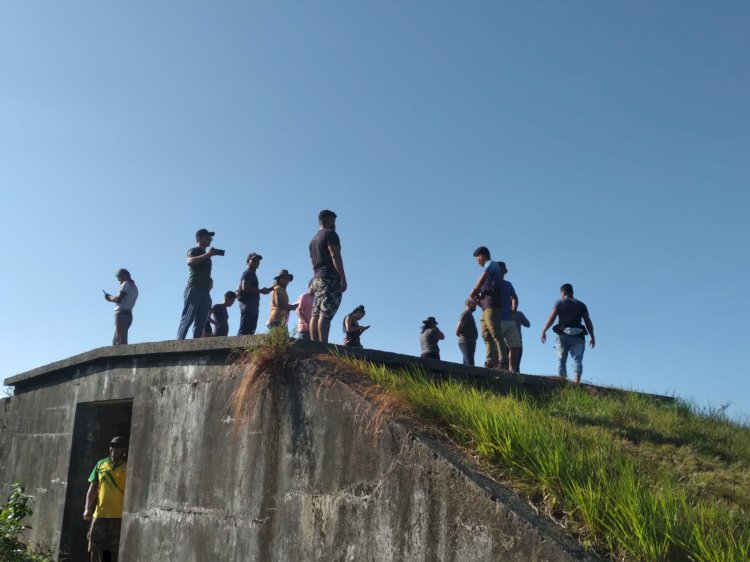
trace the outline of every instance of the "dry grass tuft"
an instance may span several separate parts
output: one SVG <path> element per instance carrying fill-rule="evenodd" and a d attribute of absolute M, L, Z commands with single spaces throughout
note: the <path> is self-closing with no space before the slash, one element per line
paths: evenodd
<path fill-rule="evenodd" d="M 242 350 L 235 353 L 235 358 L 229 370 L 229 374 L 231 378 L 239 377 L 239 381 L 230 398 L 229 407 L 230 413 L 233 419 L 233 432 L 236 436 L 240 431 L 248 426 L 252 419 L 263 391 L 273 380 L 285 379 L 291 376 L 293 365 L 298 360 L 293 348 L 294 339 L 290 338 L 285 328 L 274 328 L 268 334 L 261 336 L 260 341 L 257 345 Z"/>

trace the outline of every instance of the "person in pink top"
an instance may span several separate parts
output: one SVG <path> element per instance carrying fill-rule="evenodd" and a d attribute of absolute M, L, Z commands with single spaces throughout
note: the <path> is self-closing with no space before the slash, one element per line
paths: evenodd
<path fill-rule="evenodd" d="M 315 291 L 312 285 L 312 281 L 310 281 L 308 285 L 308 291 L 300 295 L 297 301 L 297 309 L 296 311 L 298 318 L 297 330 L 298 338 L 302 340 L 311 340 L 310 329 L 310 322 L 312 315 L 313 302 Z"/>

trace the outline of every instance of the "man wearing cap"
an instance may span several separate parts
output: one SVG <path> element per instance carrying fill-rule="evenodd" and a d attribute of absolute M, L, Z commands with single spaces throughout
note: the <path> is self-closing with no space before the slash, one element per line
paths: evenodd
<path fill-rule="evenodd" d="M 196 231 L 196 241 L 198 245 L 187 252 L 187 264 L 189 268 L 188 283 L 184 293 L 184 306 L 180 324 L 178 329 L 177 338 L 181 340 L 185 339 L 191 324 L 193 325 L 193 338 L 201 338 L 203 334 L 211 305 L 210 290 L 212 286 L 211 272 L 212 266 L 211 258 L 215 255 L 224 255 L 224 251 L 211 247 L 207 252 L 206 248 L 210 246 L 215 233 L 204 228 Z"/>
<path fill-rule="evenodd" d="M 339 237 L 336 231 L 336 214 L 329 210 L 322 210 L 318 216 L 320 228 L 309 245 L 309 249 L 313 270 L 313 287 L 315 291 L 310 329 L 311 339 L 315 341 L 328 342 L 330 324 L 340 305 L 343 293 L 348 288 L 341 253 L 341 246 Z"/>
<path fill-rule="evenodd" d="M 297 310 L 298 304 L 289 304 L 289 298 L 286 288 L 293 279 L 293 275 L 289 273 L 287 269 L 282 269 L 274 279 L 271 301 L 270 314 L 267 324 L 268 329 L 288 325 L 290 311 Z"/>
<path fill-rule="evenodd" d="M 253 252 L 248 255 L 246 260 L 247 268 L 243 273 L 238 290 L 237 290 L 240 309 L 240 322 L 238 335 L 252 335 L 256 331 L 259 313 L 259 301 L 260 294 L 268 295 L 272 290 L 269 288 L 259 288 L 259 283 L 256 272 L 260 264 L 262 256 Z"/>
<path fill-rule="evenodd" d="M 119 269 L 116 274 L 116 277 L 120 283 L 119 293 L 114 296 L 105 292 L 104 295 L 105 300 L 115 303 L 115 330 L 112 345 L 126 345 L 128 342 L 128 331 L 133 319 L 132 310 L 138 297 L 138 289 L 129 272 L 127 269 Z"/>
<path fill-rule="evenodd" d="M 120 532 L 126 479 L 128 444 L 126 437 L 116 436 L 111 440 L 109 456 L 97 462 L 88 479 L 90 485 L 87 493 L 83 520 L 92 522 L 88 533 L 88 548 L 91 562 L 102 562 L 106 551 L 110 553 L 109 559 L 114 562 L 118 560 Z"/>

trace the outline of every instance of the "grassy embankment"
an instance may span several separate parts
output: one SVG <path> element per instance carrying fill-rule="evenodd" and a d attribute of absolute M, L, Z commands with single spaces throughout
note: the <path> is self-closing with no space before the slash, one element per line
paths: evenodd
<path fill-rule="evenodd" d="M 436 383 L 421 371 L 393 371 L 379 365 L 351 359 L 346 360 L 380 386 L 389 400 L 397 399 L 419 417 L 431 423 L 469 453 L 496 478 L 523 495 L 564 526 L 586 546 L 615 560 L 659 561 L 744 562 L 750 560 L 750 428 L 729 422 L 721 412 L 699 414 L 685 402 L 666 403 L 634 394 L 619 397 L 596 395 L 592 390 L 570 386 L 542 400 L 521 396 L 502 396 L 452 381 Z"/>

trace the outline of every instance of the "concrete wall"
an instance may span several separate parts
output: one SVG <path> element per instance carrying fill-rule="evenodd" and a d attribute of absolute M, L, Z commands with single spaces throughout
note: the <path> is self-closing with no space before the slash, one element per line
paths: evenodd
<path fill-rule="evenodd" d="M 70 492 L 67 479 L 85 479 L 89 472 L 68 474 L 81 459 L 70 459 L 76 441 L 82 439 L 81 422 L 76 423 L 76 405 L 132 399 L 131 442 L 120 560 L 243 561 L 296 560 L 518 560 L 588 560 L 576 544 L 509 492 L 477 471 L 462 455 L 444 443 L 405 422 L 385 418 L 362 394 L 362 380 L 344 372 L 333 374 L 330 365 L 311 354 L 324 349 L 313 344 L 301 347 L 308 350 L 285 374 L 259 389 L 251 423 L 235 436 L 228 404 L 238 379 L 227 376 L 227 365 L 238 338 L 213 338 L 209 340 L 105 348 L 12 378 L 18 394 L 0 403 L 0 485 L 23 479 L 29 492 L 38 495 L 30 539 L 57 547 L 76 529 L 62 520 L 83 509 L 83 499 Z M 419 361 L 409 358 L 369 353 L 373 357 L 393 364 Z M 483 370 L 465 371 L 466 376 L 479 376 Z"/>

